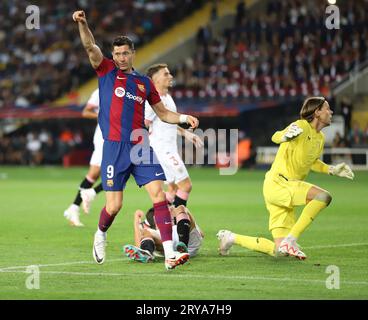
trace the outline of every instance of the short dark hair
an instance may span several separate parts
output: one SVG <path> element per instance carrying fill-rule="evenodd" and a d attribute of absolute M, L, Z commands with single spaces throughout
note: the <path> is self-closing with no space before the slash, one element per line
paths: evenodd
<path fill-rule="evenodd" d="M 300 118 L 306 120 L 310 123 L 314 118 L 314 114 L 317 109 L 320 110 L 326 100 L 324 97 L 310 97 L 305 100 L 301 109 L 300 114 Z"/>
<path fill-rule="evenodd" d="M 153 75 L 162 69 L 168 67 L 168 65 L 164 63 L 158 63 L 153 65 L 152 65 L 147 69 L 146 74 L 148 77 L 152 78 Z"/>
<path fill-rule="evenodd" d="M 155 229 L 156 229 L 156 226 L 154 218 L 154 209 L 152 206 L 146 213 L 146 219 L 150 226 L 150 228 Z"/>
<path fill-rule="evenodd" d="M 112 50 L 113 50 L 115 46 L 119 46 L 128 45 L 131 50 L 134 50 L 134 44 L 132 40 L 129 37 L 125 36 L 119 36 L 115 38 L 112 43 Z"/>

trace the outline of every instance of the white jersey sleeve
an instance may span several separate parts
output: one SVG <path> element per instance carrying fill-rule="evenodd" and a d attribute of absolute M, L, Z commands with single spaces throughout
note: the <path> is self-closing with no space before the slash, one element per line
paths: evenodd
<path fill-rule="evenodd" d="M 96 89 L 91 95 L 88 101 L 87 100 L 87 104 L 90 104 L 96 106 L 98 112 L 99 106 L 99 89 Z"/>
<path fill-rule="evenodd" d="M 153 121 L 156 117 L 157 115 L 156 114 L 149 103 L 146 100 L 145 105 L 145 119 L 151 121 Z"/>

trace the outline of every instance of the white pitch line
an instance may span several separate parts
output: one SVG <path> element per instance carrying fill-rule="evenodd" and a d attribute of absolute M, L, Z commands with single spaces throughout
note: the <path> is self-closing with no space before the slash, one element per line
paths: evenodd
<path fill-rule="evenodd" d="M 326 280 L 310 279 L 286 278 L 268 277 L 246 276 L 235 276 L 213 275 L 189 274 L 175 274 L 175 278 L 193 279 L 194 278 L 200 279 L 225 280 L 249 280 L 264 281 L 287 282 L 321 283 L 325 284 Z M 47 274 L 79 276 L 90 276 L 97 277 L 102 276 L 115 277 L 137 277 L 141 278 L 144 277 L 148 277 L 152 278 L 154 276 L 155 278 L 159 277 L 166 278 L 171 275 L 164 273 L 138 273 L 140 274 L 132 273 L 112 273 L 90 272 L 76 272 L 54 271 L 41 271 L 40 274 Z M 354 285 L 359 285 L 368 286 L 368 282 L 364 281 L 340 281 L 341 284 Z M 18 270 L 12 270 L 6 271 L 1 269 L 0 272 L 7 273 L 26 273 L 26 271 Z"/>
<path fill-rule="evenodd" d="M 94 264 L 96 263 L 92 260 L 88 261 L 75 261 L 62 263 L 50 264 L 31 264 L 24 266 L 16 266 L 4 267 L 0 268 L 0 272 L 2 271 L 14 269 L 21 269 L 29 267 L 30 265 L 39 267 L 43 267 L 64 266 L 72 265 L 85 264 Z M 312 246 L 308 247 L 303 247 L 303 249 L 321 249 L 336 248 L 343 247 L 364 246 L 368 246 L 368 243 L 349 243 L 351 244 L 347 244 L 325 245 Z M 122 259 L 110 259 L 112 260 L 108 260 L 108 262 L 113 262 L 122 261 Z M 203 249 L 200 251 L 205 252 L 211 252 L 211 250 L 203 250 Z"/>
<path fill-rule="evenodd" d="M 44 267 L 63 266 L 75 265 L 82 264 L 96 264 L 96 261 L 95 263 L 92 259 L 88 261 L 77 261 L 61 263 L 51 264 L 30 264 L 26 266 L 15 266 L 0 268 L 0 272 L 2 271 L 16 269 L 20 269 L 27 268 L 30 266 Z M 122 259 L 112 259 L 107 261 L 112 262 L 122 261 Z"/>
<path fill-rule="evenodd" d="M 368 243 L 352 243 L 350 244 L 346 244 L 328 245 L 320 245 L 307 247 L 303 247 L 303 249 L 323 249 L 334 248 L 345 247 L 362 246 L 368 246 Z"/>

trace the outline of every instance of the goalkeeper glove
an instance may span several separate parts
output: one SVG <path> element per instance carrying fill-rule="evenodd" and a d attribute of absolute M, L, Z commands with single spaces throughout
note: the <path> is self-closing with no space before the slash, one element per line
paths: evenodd
<path fill-rule="evenodd" d="M 329 169 L 329 174 L 331 175 L 335 175 L 340 177 L 344 177 L 353 180 L 354 178 L 354 174 L 350 167 L 346 164 L 344 162 L 339 164 L 338 164 L 335 166 L 330 166 Z"/>
<path fill-rule="evenodd" d="M 284 133 L 283 141 L 287 141 L 292 139 L 296 137 L 302 133 L 303 131 L 303 129 L 299 127 L 294 123 L 292 123 L 288 128 L 285 134 Z"/>

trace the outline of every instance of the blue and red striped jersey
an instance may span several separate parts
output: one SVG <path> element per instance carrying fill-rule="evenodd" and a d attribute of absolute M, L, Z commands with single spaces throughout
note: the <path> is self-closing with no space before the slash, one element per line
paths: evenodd
<path fill-rule="evenodd" d="M 145 129 L 144 120 L 144 111 L 146 99 L 152 105 L 156 104 L 161 101 L 160 97 L 154 85 L 149 77 L 140 74 L 135 71 L 131 73 L 125 73 L 118 68 L 113 61 L 104 57 L 102 62 L 96 70 L 98 76 L 100 103 L 100 109 L 98 118 L 98 122 L 101 128 L 104 140 L 130 142 L 130 137 L 133 130 L 138 129 Z"/>

